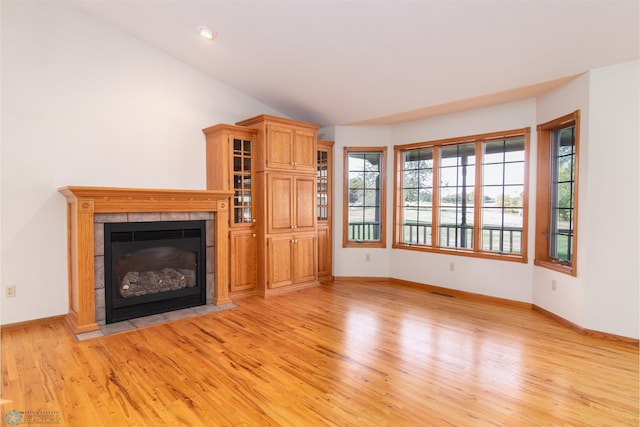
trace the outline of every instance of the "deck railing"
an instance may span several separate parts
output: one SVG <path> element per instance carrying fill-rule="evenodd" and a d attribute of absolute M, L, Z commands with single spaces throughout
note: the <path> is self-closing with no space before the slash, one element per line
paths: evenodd
<path fill-rule="evenodd" d="M 502 253 L 522 253 L 522 227 L 510 227 L 484 226 L 482 230 L 482 242 L 483 250 Z M 440 224 L 440 247 L 472 248 L 473 238 L 473 225 L 462 226 L 455 224 Z M 432 227 L 430 223 L 403 223 L 403 232 L 402 243 L 421 245 L 432 245 Z M 364 241 L 369 240 L 379 240 L 379 232 L 380 228 L 378 222 L 348 223 L 348 235 L 350 240 Z"/>

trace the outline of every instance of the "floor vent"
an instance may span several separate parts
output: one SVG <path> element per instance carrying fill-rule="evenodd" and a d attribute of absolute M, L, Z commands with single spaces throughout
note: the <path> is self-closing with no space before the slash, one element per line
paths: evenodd
<path fill-rule="evenodd" d="M 437 295 L 450 298 L 454 298 L 454 296 L 449 294 L 439 292 L 435 291 L 433 291 L 430 293 Z"/>

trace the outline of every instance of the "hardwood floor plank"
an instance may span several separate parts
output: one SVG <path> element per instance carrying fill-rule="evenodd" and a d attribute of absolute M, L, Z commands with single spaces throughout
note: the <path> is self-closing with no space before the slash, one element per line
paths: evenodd
<path fill-rule="evenodd" d="M 419 289 L 376 282 L 368 285 L 360 281 L 335 283 L 267 299 L 253 296 L 239 300 L 237 308 L 76 343 L 60 321 L 2 332 L 2 419 L 9 410 L 59 412 L 61 425 L 194 426 L 274 426 L 351 425 L 392 426 L 599 425 L 638 426 L 638 346 L 579 334 L 530 309 L 439 296 Z"/>

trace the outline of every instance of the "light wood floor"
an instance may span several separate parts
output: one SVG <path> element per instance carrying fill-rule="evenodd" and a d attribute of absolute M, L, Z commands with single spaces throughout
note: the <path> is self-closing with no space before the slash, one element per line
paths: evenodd
<path fill-rule="evenodd" d="M 238 308 L 78 343 L 60 322 L 2 333 L 2 421 L 9 411 L 50 411 L 61 416 L 60 426 L 167 426 L 270 425 L 301 426 L 327 425 L 408 426 L 444 425 L 469 426 L 500 425 L 517 426 L 540 425 L 638 426 L 638 347 L 581 335 L 536 312 L 525 309 L 443 297 L 419 290 L 376 283 L 368 286 L 361 284 L 334 284 L 269 299 L 253 297 L 238 301 Z"/>

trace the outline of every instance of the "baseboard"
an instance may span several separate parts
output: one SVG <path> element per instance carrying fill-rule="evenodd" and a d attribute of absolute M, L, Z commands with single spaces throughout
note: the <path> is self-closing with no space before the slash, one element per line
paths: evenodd
<path fill-rule="evenodd" d="M 318 280 L 321 284 L 330 283 L 334 282 L 335 280 L 334 276 L 330 275 L 326 275 L 328 276 L 319 276 Z"/>
<path fill-rule="evenodd" d="M 277 296 L 309 288 L 316 287 L 320 286 L 320 282 L 316 281 L 307 282 L 299 284 L 286 286 L 279 288 L 273 288 L 265 290 L 263 296 L 266 298 Z"/>
<path fill-rule="evenodd" d="M 231 292 L 230 291 L 229 296 L 231 300 L 235 300 L 244 298 L 257 295 L 257 291 L 254 287 L 254 289 L 244 290 Z"/>
<path fill-rule="evenodd" d="M 532 306 L 532 310 L 552 319 L 561 324 L 575 331 L 580 334 L 597 338 L 631 344 L 636 346 L 640 344 L 640 340 L 632 338 L 609 333 L 602 332 L 584 328 L 560 316 L 534 304 Z"/>
<path fill-rule="evenodd" d="M 450 295 L 462 300 L 473 301 L 502 305 L 513 306 L 530 309 L 532 304 L 523 302 L 468 292 L 430 285 L 416 282 L 393 278 L 348 276 L 342 276 L 340 277 L 335 277 L 335 282 L 348 283 L 348 282 L 365 284 L 370 283 L 384 283 L 396 286 L 408 287 L 430 292 L 435 292 Z"/>
<path fill-rule="evenodd" d="M 357 283 L 361 284 L 386 283 L 393 285 L 413 288 L 431 292 L 450 295 L 462 300 L 482 302 L 499 305 L 524 308 L 538 312 L 554 320 L 579 334 L 607 340 L 621 342 L 631 344 L 636 346 L 640 344 L 640 340 L 634 338 L 622 336 L 584 328 L 556 314 L 542 308 L 534 304 L 480 294 L 462 291 L 394 278 L 368 277 L 359 277 L 339 276 L 335 278 L 335 282 L 344 283 Z"/>
<path fill-rule="evenodd" d="M 463 300 L 474 301 L 526 308 L 530 309 L 554 320 L 579 334 L 607 340 L 631 344 L 636 346 L 640 345 L 640 340 L 633 338 L 584 328 L 568 320 L 537 305 L 506 299 L 429 285 L 404 280 L 375 277 L 347 276 L 338 276 L 334 278 L 334 282 L 341 283 L 349 282 L 366 284 L 371 283 L 381 283 L 385 282 L 393 285 L 414 288 L 427 291 L 447 294 Z M 52 323 L 65 322 L 68 314 L 49 317 L 13 323 L 0 326 L 0 331 L 7 332 Z M 286 293 L 282 292 L 272 292 L 269 296 Z M 298 290 L 311 286 L 300 286 Z M 249 293 L 242 296 L 250 296 Z"/>
<path fill-rule="evenodd" d="M 422 289 L 427 291 L 450 295 L 462 300 L 480 302 L 499 305 L 531 309 L 531 304 L 515 300 L 491 296 L 441 287 L 404 280 L 391 278 L 389 282 L 396 285 L 401 286 Z"/>
<path fill-rule="evenodd" d="M 3 332 L 7 332 L 37 326 L 41 326 L 45 324 L 53 323 L 64 322 L 66 315 L 59 315 L 55 316 L 25 321 L 8 324 L 0 326 L 0 330 Z"/>
<path fill-rule="evenodd" d="M 375 277 L 357 276 L 335 276 L 333 281 L 339 283 L 352 282 L 365 284 L 370 283 L 379 283 L 388 282 L 391 280 L 388 278 Z"/>

